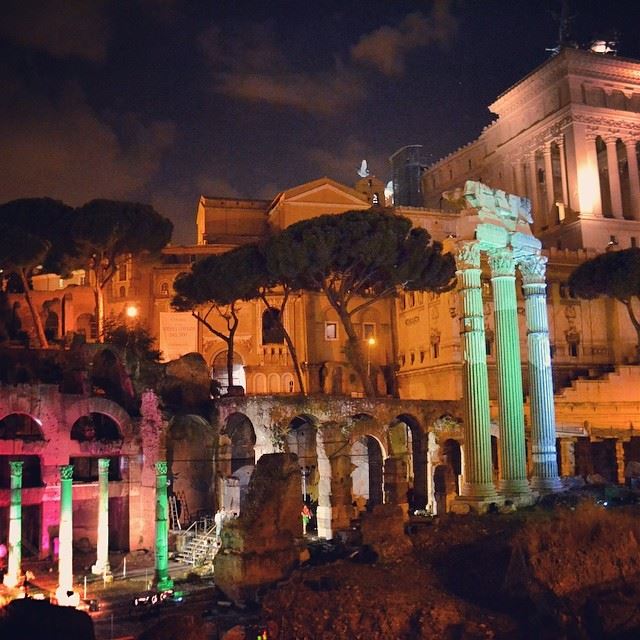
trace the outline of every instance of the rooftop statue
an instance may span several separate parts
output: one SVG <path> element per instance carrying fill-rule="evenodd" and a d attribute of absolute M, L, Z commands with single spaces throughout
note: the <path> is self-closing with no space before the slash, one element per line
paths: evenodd
<path fill-rule="evenodd" d="M 361 166 L 357 173 L 360 177 L 365 178 L 369 176 L 369 172 L 366 159 L 365 159 L 363 160 L 362 161 Z"/>

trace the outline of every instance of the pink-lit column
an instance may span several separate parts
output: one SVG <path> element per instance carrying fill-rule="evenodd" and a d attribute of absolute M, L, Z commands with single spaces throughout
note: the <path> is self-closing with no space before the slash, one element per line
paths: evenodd
<path fill-rule="evenodd" d="M 639 174 L 637 153 L 635 140 L 628 139 L 624 141 L 626 147 L 627 161 L 629 173 L 629 178 L 631 202 L 632 216 L 634 220 L 640 220 L 640 178 Z"/>
<path fill-rule="evenodd" d="M 111 574 L 108 551 L 109 539 L 109 484 L 108 479 L 110 458 L 99 458 L 98 462 L 99 482 L 98 528 L 97 535 L 97 557 L 96 562 L 92 567 L 93 574 L 106 576 Z"/>

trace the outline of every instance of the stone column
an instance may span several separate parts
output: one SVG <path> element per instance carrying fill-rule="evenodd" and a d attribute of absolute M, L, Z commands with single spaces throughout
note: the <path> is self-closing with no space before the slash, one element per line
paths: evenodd
<path fill-rule="evenodd" d="M 480 511 L 484 510 L 488 504 L 496 500 L 497 496 L 493 482 L 490 431 L 490 421 L 484 321 L 481 285 L 480 248 L 476 242 L 467 242 L 460 245 L 456 258 L 458 282 L 463 308 L 461 334 L 463 361 L 463 394 L 465 411 L 464 438 L 467 453 L 464 472 L 465 482 L 458 501 Z"/>
<path fill-rule="evenodd" d="M 522 377 L 515 277 L 515 263 L 511 249 L 500 249 L 490 254 L 489 260 L 494 301 L 494 312 L 496 336 L 496 354 L 498 385 L 498 398 L 499 412 L 501 475 L 499 489 L 507 497 L 531 496 L 526 473 L 524 414 L 523 406 Z"/>
<path fill-rule="evenodd" d="M 528 335 L 528 350 L 531 420 L 531 444 L 533 467 L 531 482 L 532 489 L 543 491 L 556 491 L 562 488 L 558 474 L 556 452 L 555 414 L 547 312 L 545 275 L 547 258 L 539 255 L 531 255 L 521 260 L 519 265 L 523 278 L 523 286 L 525 298 L 525 310 Z"/>
<path fill-rule="evenodd" d="M 633 219 L 640 220 L 640 179 L 638 167 L 638 163 L 635 140 L 626 139 L 625 142 L 629 172 L 629 177 L 632 215 Z"/>
<path fill-rule="evenodd" d="M 567 167 L 565 151 L 565 144 L 564 137 L 561 135 L 557 140 L 558 147 L 559 151 L 560 165 L 562 189 L 562 202 L 567 206 L 569 205 L 569 201 L 567 179 Z"/>
<path fill-rule="evenodd" d="M 573 211 L 579 212 L 581 216 L 602 217 L 601 196 L 595 142 L 595 137 L 587 132 L 586 124 L 575 122 L 565 130 L 565 138 L 569 193 L 569 205 Z"/>
<path fill-rule="evenodd" d="M 73 591 L 73 489 L 72 485 L 73 465 L 64 465 L 59 467 L 60 479 L 60 509 L 59 532 L 59 557 L 58 561 L 59 583 L 56 592 L 58 603 L 67 606 L 76 606 L 79 602 L 79 595 Z"/>
<path fill-rule="evenodd" d="M 548 142 L 544 145 L 543 150 L 546 199 L 546 209 L 544 218 L 546 226 L 551 226 L 551 212 L 553 211 L 555 204 L 555 199 L 553 177 L 553 171 L 551 155 L 551 143 Z"/>
<path fill-rule="evenodd" d="M 617 439 L 615 445 L 616 458 L 617 468 L 617 483 L 624 485 L 625 483 L 625 464 L 624 447 L 624 443 L 622 439 Z"/>
<path fill-rule="evenodd" d="M 562 477 L 571 477 L 575 476 L 575 445 L 576 441 L 575 438 L 560 438 L 561 457 L 561 468 L 560 472 Z"/>
<path fill-rule="evenodd" d="M 332 433 L 332 427 L 330 423 L 325 429 L 317 429 L 316 434 L 316 446 L 319 477 L 317 518 L 318 536 L 328 539 L 333 539 L 337 530 L 349 528 L 353 511 L 352 507 L 351 474 L 352 468 L 349 445 L 348 441 L 337 438 Z"/>
<path fill-rule="evenodd" d="M 612 212 L 614 218 L 623 218 L 623 212 L 621 190 L 619 171 L 618 165 L 616 143 L 617 139 L 609 137 L 605 139 L 607 154 L 607 162 L 609 177 L 609 182 Z"/>
<path fill-rule="evenodd" d="M 407 463 L 402 457 L 396 456 L 390 456 L 384 460 L 383 475 L 384 497 L 384 504 L 396 505 L 401 507 L 404 518 L 408 520 L 408 506 L 407 493 L 408 489 L 407 474 Z"/>
<path fill-rule="evenodd" d="M 98 515 L 97 548 L 97 558 L 96 562 L 92 567 L 92 573 L 98 575 L 111 575 L 109 560 L 109 484 L 108 476 L 110 460 L 107 458 L 99 458 L 98 462 L 99 478 L 99 498 Z"/>
<path fill-rule="evenodd" d="M 168 567 L 168 509 L 167 486 L 167 461 L 160 461 L 155 463 L 156 475 L 156 518 L 155 541 L 155 581 L 156 587 L 159 591 L 171 589 L 173 586 L 173 581 L 169 578 Z"/>
<path fill-rule="evenodd" d="M 9 526 L 8 553 L 8 563 L 7 572 L 4 576 L 3 582 L 6 587 L 13 588 L 18 584 L 22 573 L 21 567 L 22 547 L 21 537 L 22 529 L 22 473 L 23 461 L 10 461 L 11 489 L 10 518 Z"/>

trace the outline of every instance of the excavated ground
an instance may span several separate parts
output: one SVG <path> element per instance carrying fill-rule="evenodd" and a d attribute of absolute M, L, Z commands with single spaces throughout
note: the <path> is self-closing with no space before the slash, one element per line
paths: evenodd
<path fill-rule="evenodd" d="M 350 558 L 348 548 L 342 552 L 346 557 L 320 565 L 316 549 L 310 564 L 297 571 L 287 582 L 267 592 L 262 601 L 263 619 L 281 639 L 434 639 L 534 638 L 560 640 L 564 638 L 640 638 L 640 505 L 607 509 L 590 501 L 579 504 L 476 517 L 450 516 L 408 525 L 413 548 L 404 558 L 391 562 L 373 561 L 371 554 L 359 553 Z"/>

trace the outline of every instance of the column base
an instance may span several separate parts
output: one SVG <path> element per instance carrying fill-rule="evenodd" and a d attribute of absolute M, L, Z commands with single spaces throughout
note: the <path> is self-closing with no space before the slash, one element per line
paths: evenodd
<path fill-rule="evenodd" d="M 519 479 L 517 480 L 500 480 L 498 489 L 499 493 L 508 499 L 516 500 L 520 498 L 520 496 L 527 496 L 531 495 L 531 489 L 527 479 Z"/>
<path fill-rule="evenodd" d="M 530 488 L 542 494 L 547 493 L 563 491 L 564 489 L 564 485 L 559 477 L 551 478 L 542 478 L 533 476 L 530 480 Z"/>
<path fill-rule="evenodd" d="M 64 587 L 58 586 L 55 593 L 56 600 L 59 606 L 77 607 L 80 602 L 80 594 Z"/>
<path fill-rule="evenodd" d="M 158 579 L 155 585 L 158 591 L 165 591 L 173 589 L 174 583 L 172 579 L 171 580 L 168 576 L 163 578 Z"/>
<path fill-rule="evenodd" d="M 110 576 L 112 575 L 109 562 L 101 563 L 97 562 L 91 567 L 91 571 L 93 575 L 101 575 Z"/>
<path fill-rule="evenodd" d="M 504 501 L 495 494 L 492 496 L 483 497 L 473 496 L 457 496 L 450 506 L 450 512 L 455 514 L 464 515 L 471 513 L 484 514 L 490 509 L 491 505 L 496 505 L 500 504 Z"/>
<path fill-rule="evenodd" d="M 8 573 L 3 576 L 3 585 L 8 588 L 15 588 L 20 582 L 20 575 L 12 575 Z"/>

